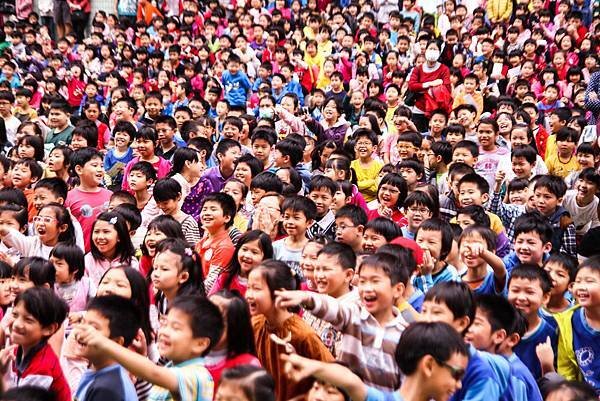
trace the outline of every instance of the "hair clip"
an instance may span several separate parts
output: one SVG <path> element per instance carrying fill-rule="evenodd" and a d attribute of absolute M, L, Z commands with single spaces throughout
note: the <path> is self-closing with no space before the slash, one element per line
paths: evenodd
<path fill-rule="evenodd" d="M 185 248 L 184 252 L 185 252 L 186 255 L 192 257 L 193 255 L 193 251 L 189 248 Z"/>
<path fill-rule="evenodd" d="M 111 225 L 115 225 L 116 224 L 118 219 L 117 218 L 115 215 L 114 217 L 113 217 L 108 221 Z"/>

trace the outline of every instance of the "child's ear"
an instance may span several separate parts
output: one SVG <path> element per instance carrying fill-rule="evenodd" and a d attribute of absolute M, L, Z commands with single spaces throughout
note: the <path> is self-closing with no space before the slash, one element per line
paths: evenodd
<path fill-rule="evenodd" d="M 485 193 L 481 195 L 482 203 L 483 204 L 487 203 L 489 199 L 489 194 L 487 193 Z"/>
<path fill-rule="evenodd" d="M 478 157 L 474 157 L 473 159 L 474 161 L 474 165 L 477 164 L 478 160 Z"/>
<path fill-rule="evenodd" d="M 191 345 L 190 343 L 191 350 L 193 355 L 201 355 L 210 347 L 211 343 L 210 344 L 210 339 L 206 337 L 201 337 L 197 338 L 192 338 Z"/>
<path fill-rule="evenodd" d="M 542 248 L 544 253 L 548 253 L 551 252 L 552 248 L 552 243 L 550 242 L 544 243 Z"/>
<path fill-rule="evenodd" d="M 359 225 L 355 228 L 357 228 L 357 231 L 359 231 L 361 235 L 364 233 L 364 228 L 366 228 L 362 225 Z"/>
<path fill-rule="evenodd" d="M 76 165 L 74 169 L 76 174 L 79 175 L 82 173 L 83 168 L 84 167 L 80 165 Z"/>
<path fill-rule="evenodd" d="M 37 177 L 31 176 L 31 184 L 32 184 L 36 183 L 39 179 L 39 177 Z"/>
<path fill-rule="evenodd" d="M 499 329 L 492 333 L 492 342 L 497 345 L 499 345 L 507 338 L 507 334 L 506 330 L 502 329 Z"/>
<path fill-rule="evenodd" d="M 111 338 L 111 340 L 122 346 L 124 346 L 124 337 L 120 336 L 119 337 L 113 338 Z"/>
<path fill-rule="evenodd" d="M 64 204 L 65 200 L 63 197 L 58 197 L 57 199 L 57 203 L 61 204 L 62 205 Z"/>
<path fill-rule="evenodd" d="M 60 327 L 58 323 L 51 323 L 50 325 L 42 327 L 41 332 L 41 333 L 44 338 L 48 338 L 52 336 L 59 328 Z"/>
<path fill-rule="evenodd" d="M 185 271 L 180 273 L 179 284 L 182 284 L 186 282 L 189 278 L 189 272 Z"/>
<path fill-rule="evenodd" d="M 392 293 L 394 301 L 395 302 L 396 302 L 400 299 L 401 299 L 405 291 L 405 284 L 400 282 L 392 286 Z"/>
<path fill-rule="evenodd" d="M 459 333 L 463 333 L 470 325 L 471 322 L 469 317 L 468 316 L 464 316 L 462 317 L 454 320 L 454 324 L 453 324 Z"/>
<path fill-rule="evenodd" d="M 307 228 L 311 227 L 315 222 L 316 221 L 312 219 L 308 219 L 307 222 Z"/>
<path fill-rule="evenodd" d="M 67 231 L 68 227 L 68 225 L 67 224 L 63 224 L 58 227 L 59 234 L 64 232 Z"/>

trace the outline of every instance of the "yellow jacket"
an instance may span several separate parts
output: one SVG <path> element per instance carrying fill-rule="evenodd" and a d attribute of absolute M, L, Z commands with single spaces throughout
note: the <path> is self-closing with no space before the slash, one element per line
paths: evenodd
<path fill-rule="evenodd" d="M 498 22 L 503 21 L 505 22 L 509 20 L 512 14 L 513 6 L 511 0 L 488 0 L 486 8 L 488 17 L 492 22 Z"/>
<path fill-rule="evenodd" d="M 571 380 L 582 381 L 581 373 L 573 347 L 573 336 L 572 319 L 574 312 L 580 308 L 580 306 L 576 306 L 553 316 L 558 324 L 559 331 L 557 355 L 557 373 L 564 377 L 567 380 Z"/>

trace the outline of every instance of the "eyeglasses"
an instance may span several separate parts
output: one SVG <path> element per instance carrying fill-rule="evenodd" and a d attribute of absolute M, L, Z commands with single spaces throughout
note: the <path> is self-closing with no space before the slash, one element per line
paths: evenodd
<path fill-rule="evenodd" d="M 357 227 L 352 225 L 353 226 L 338 225 L 340 226 L 336 226 L 336 231 L 344 231 L 349 228 L 352 228 Z"/>
<path fill-rule="evenodd" d="M 445 362 L 440 361 L 436 359 L 436 362 L 441 366 L 449 370 L 450 374 L 454 380 L 458 381 L 462 380 L 466 372 L 464 368 L 461 368 L 453 366 Z"/>
<path fill-rule="evenodd" d="M 425 215 L 431 213 L 429 209 L 427 208 L 415 208 L 409 207 L 408 210 L 413 213 L 417 213 L 423 215 Z"/>
<path fill-rule="evenodd" d="M 50 224 L 58 219 L 48 216 L 36 216 L 34 217 L 33 218 L 33 222 L 36 223 L 41 223 Z"/>
<path fill-rule="evenodd" d="M 370 142 L 358 142 L 354 145 L 359 146 L 370 146 L 373 144 Z"/>

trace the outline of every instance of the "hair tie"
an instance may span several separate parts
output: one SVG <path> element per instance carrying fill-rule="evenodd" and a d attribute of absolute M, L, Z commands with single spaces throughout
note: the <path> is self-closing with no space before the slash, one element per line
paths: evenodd
<path fill-rule="evenodd" d="M 193 250 L 192 252 L 191 248 L 186 248 L 185 247 L 184 252 L 187 256 L 192 257 L 193 255 Z"/>
<path fill-rule="evenodd" d="M 118 220 L 116 216 L 112 217 L 108 222 L 112 225 L 115 225 L 116 224 Z"/>

